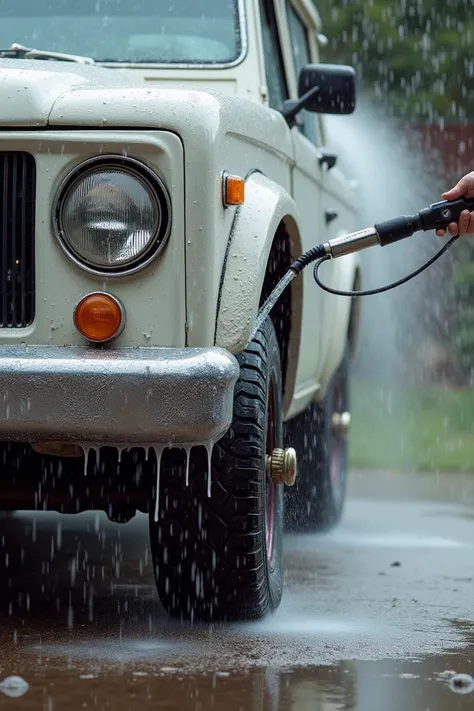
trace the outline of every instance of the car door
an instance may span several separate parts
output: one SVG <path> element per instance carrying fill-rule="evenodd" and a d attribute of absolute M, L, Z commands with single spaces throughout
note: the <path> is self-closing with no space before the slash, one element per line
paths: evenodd
<path fill-rule="evenodd" d="M 352 198 L 350 184 L 337 166 L 329 169 L 324 165 L 319 165 L 322 156 L 330 152 L 325 144 L 324 116 L 302 112 L 303 123 L 301 131 L 316 147 L 319 170 L 314 177 L 319 193 L 319 220 L 321 238 L 314 243 L 320 243 L 355 230 L 352 211 L 349 206 Z M 291 37 L 295 68 L 297 76 L 306 63 L 316 63 L 320 62 L 316 35 L 317 29 L 305 13 L 308 4 L 306 0 L 286 0 L 289 32 Z M 334 330 L 334 317 L 336 301 L 342 298 L 328 293 L 317 288 L 318 296 L 320 339 L 318 349 L 319 356 L 317 378 L 319 378 L 320 368 L 327 369 L 327 361 L 335 335 Z M 340 288 L 342 259 L 327 261 L 321 269 L 320 275 L 329 287 Z"/>
<path fill-rule="evenodd" d="M 269 107 L 280 111 L 284 103 L 294 91 L 295 80 L 291 56 L 291 44 L 287 33 L 285 38 L 284 0 L 282 5 L 281 0 L 258 0 L 259 4 L 262 30 L 262 36 L 265 58 L 265 70 Z M 303 296 L 302 333 L 297 366 L 296 383 L 293 403 L 287 416 L 291 416 L 305 407 L 306 402 L 310 399 L 316 388 L 314 378 L 316 369 L 314 364 L 318 357 L 319 335 L 317 324 L 319 298 L 311 275 L 305 273 L 299 278 L 303 280 Z M 292 175 L 293 195 L 298 194 L 300 203 L 298 207 L 302 221 L 301 225 L 303 252 L 315 244 L 314 216 L 319 214 L 318 204 L 319 192 L 304 189 L 311 181 L 305 170 L 310 171 L 317 159 L 307 161 L 306 153 L 309 145 L 312 151 L 315 147 L 297 132 L 294 143 L 299 167 Z M 309 211 L 301 203 L 304 198 L 313 203 Z"/>
<path fill-rule="evenodd" d="M 295 159 L 295 165 L 293 171 L 293 195 L 301 217 L 301 233 L 304 251 L 324 241 L 327 235 L 327 230 L 323 215 L 323 206 L 322 199 L 325 175 L 323 167 L 320 162 L 321 127 L 318 116 L 303 110 L 299 116 L 299 125 L 292 129 Z M 306 407 L 313 397 L 319 387 L 319 377 L 321 370 L 324 333 L 321 326 L 323 321 L 324 295 L 317 287 L 312 277 L 312 271 L 309 267 L 303 274 L 303 298 L 302 335 L 297 374 L 297 387 L 294 404 L 291 414 Z M 314 61 L 314 37 L 310 31 L 314 18 L 305 13 L 306 3 L 295 0 L 275 0 L 279 6 L 281 31 L 286 40 L 286 51 L 289 55 L 288 62 L 289 83 L 292 87 L 292 98 L 297 98 L 297 87 L 300 70 L 307 64 Z"/>

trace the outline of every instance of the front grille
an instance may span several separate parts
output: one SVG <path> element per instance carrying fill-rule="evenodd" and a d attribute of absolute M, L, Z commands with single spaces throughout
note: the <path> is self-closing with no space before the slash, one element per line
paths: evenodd
<path fill-rule="evenodd" d="M 36 166 L 34 158 L 31 154 L 23 152 L 0 152 L 0 328 L 23 328 L 31 325 L 35 317 L 35 216 Z"/>

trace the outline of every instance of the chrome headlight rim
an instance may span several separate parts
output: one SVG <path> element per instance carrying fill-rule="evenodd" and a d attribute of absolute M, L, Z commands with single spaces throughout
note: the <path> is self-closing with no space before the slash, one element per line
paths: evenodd
<path fill-rule="evenodd" d="M 61 182 L 54 198 L 52 208 L 53 233 L 61 249 L 76 266 L 91 274 L 111 278 L 127 276 L 142 270 L 148 266 L 162 253 L 166 246 L 171 232 L 172 222 L 172 213 L 171 200 L 167 189 L 163 181 L 157 174 L 141 161 L 119 154 L 103 154 L 83 161 L 74 167 Z M 88 174 L 109 169 L 121 171 L 138 180 L 148 188 L 155 201 L 162 218 L 160 224 L 148 246 L 140 255 L 129 262 L 115 267 L 106 268 L 95 265 L 77 254 L 64 233 L 61 226 L 61 213 L 68 193 L 79 180 Z"/>

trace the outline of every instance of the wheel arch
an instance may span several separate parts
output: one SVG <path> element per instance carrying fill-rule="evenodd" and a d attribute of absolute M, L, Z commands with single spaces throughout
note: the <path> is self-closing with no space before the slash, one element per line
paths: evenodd
<path fill-rule="evenodd" d="M 260 172 L 254 172 L 248 177 L 246 187 L 246 202 L 237 212 L 229 239 L 220 285 L 216 319 L 215 345 L 226 349 L 235 354 L 242 351 L 249 343 L 252 330 L 259 308 L 293 261 L 301 255 L 302 249 L 299 227 L 299 215 L 294 201 L 285 189 Z M 301 277 L 294 280 L 279 302 L 286 304 L 286 313 L 278 315 L 275 310 L 271 313 L 281 350 L 284 390 L 283 409 L 285 414 L 291 404 L 295 383 L 297 362 L 301 333 L 302 295 Z"/>
<path fill-rule="evenodd" d="M 301 334 L 302 308 L 302 278 L 300 277 L 293 281 L 280 298 L 279 304 L 275 305 L 270 315 L 274 325 L 280 349 L 282 364 L 283 398 L 283 412 L 285 417 L 290 408 L 295 387 Z M 277 227 L 269 254 L 264 279 L 260 296 L 261 307 L 281 277 L 285 274 L 292 262 L 302 254 L 301 240 L 298 226 L 291 216 L 287 215 L 281 221 Z"/>

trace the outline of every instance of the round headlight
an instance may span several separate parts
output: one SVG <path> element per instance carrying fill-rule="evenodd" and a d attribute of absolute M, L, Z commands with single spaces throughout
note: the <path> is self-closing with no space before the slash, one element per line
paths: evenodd
<path fill-rule="evenodd" d="M 170 224 L 170 204 L 165 188 L 156 176 L 143 166 L 130 159 L 112 159 L 108 158 L 86 163 L 79 167 L 60 190 L 57 201 L 55 213 L 57 233 L 63 247 L 80 265 L 91 271 L 110 274 L 117 273 L 128 273 L 144 266 L 160 251 L 166 241 Z"/>

